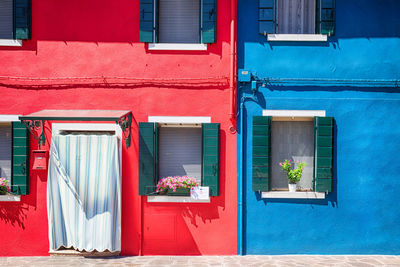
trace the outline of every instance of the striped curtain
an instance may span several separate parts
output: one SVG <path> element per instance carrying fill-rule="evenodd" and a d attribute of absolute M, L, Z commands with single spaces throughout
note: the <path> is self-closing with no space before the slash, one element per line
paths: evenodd
<path fill-rule="evenodd" d="M 98 135 L 54 135 L 52 139 L 50 152 L 47 193 L 47 202 L 49 229 L 50 249 L 55 250 L 61 247 L 72 248 L 79 250 L 91 251 L 95 250 L 101 252 L 107 250 L 112 252 L 120 251 L 121 235 L 121 179 L 118 146 L 118 140 L 116 136 Z"/>
<path fill-rule="evenodd" d="M 283 34 L 315 34 L 315 0 L 277 0 L 278 6 L 277 12 L 278 22 L 278 33 Z"/>

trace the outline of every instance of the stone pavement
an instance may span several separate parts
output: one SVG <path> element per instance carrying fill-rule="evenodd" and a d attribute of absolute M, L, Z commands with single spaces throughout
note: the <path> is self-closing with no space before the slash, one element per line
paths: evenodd
<path fill-rule="evenodd" d="M 148 267 L 171 266 L 214 267 L 221 266 L 228 267 L 251 266 L 257 267 L 270 266 L 280 266 L 284 267 L 289 266 L 354 266 L 358 267 L 379 266 L 400 266 L 400 256 L 366 255 L 343 255 L 337 256 L 330 255 L 326 256 L 312 255 L 284 255 L 282 256 L 141 256 L 105 258 L 88 258 L 73 256 L 28 257 L 0 257 L 0 266 L 77 266 L 128 266 L 141 266 Z"/>

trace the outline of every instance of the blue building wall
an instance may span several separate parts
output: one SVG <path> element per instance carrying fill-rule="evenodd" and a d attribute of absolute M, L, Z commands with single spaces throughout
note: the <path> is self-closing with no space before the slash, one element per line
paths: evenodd
<path fill-rule="evenodd" d="M 238 172 L 238 186 L 243 181 L 243 200 L 239 204 L 239 225 L 239 253 L 250 254 L 400 254 L 400 210 L 399 206 L 400 196 L 400 89 L 394 80 L 400 79 L 400 0 L 336 0 L 336 34 L 325 43 L 281 42 L 277 43 L 267 42 L 265 37 L 258 34 L 258 0 L 238 0 L 238 68 L 248 70 L 260 80 L 270 78 L 318 78 L 305 84 L 278 82 L 264 85 L 260 81 L 256 101 L 250 100 L 245 102 L 243 112 L 244 128 L 238 120 L 238 165 L 243 163 L 245 176 Z M 328 194 L 325 200 L 315 200 L 261 199 L 259 193 L 251 191 L 252 117 L 262 115 L 262 109 L 326 110 L 326 116 L 335 117 L 335 138 L 333 192 Z M 243 96 L 251 94 L 249 83 L 239 83 L 238 104 Z M 388 82 L 384 88 L 370 79 Z M 346 80 L 347 86 L 336 80 Z"/>

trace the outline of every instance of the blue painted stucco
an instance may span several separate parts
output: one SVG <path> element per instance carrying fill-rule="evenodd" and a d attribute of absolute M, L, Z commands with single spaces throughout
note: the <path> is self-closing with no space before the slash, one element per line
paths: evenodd
<path fill-rule="evenodd" d="M 308 86 L 267 84 L 263 87 L 260 81 L 256 101 L 248 100 L 243 107 L 243 127 L 238 119 L 238 165 L 243 164 L 245 176 L 238 171 L 238 186 L 243 180 L 243 219 L 240 211 L 238 220 L 239 228 L 238 237 L 242 239 L 243 254 L 400 254 L 400 157 L 400 88 L 395 86 L 382 88 L 371 83 L 363 87 L 355 86 L 324 86 L 322 81 L 313 83 Z M 249 70 L 258 79 L 277 78 L 316 78 L 356 80 L 395 80 L 400 78 L 400 0 L 336 0 L 336 34 L 325 43 L 268 43 L 265 37 L 258 34 L 258 0 L 238 0 L 238 68 Z M 333 192 L 328 194 L 326 200 L 315 200 L 261 199 L 259 193 L 251 191 L 252 117 L 262 115 L 262 109 L 325 110 L 327 116 L 335 117 L 335 142 Z M 243 96 L 251 94 L 250 83 L 238 83 L 238 104 Z"/>

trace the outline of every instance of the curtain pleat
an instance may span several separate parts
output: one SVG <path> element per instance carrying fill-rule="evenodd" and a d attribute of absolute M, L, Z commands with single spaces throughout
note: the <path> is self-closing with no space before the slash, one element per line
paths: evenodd
<path fill-rule="evenodd" d="M 85 135 L 57 135 L 52 137 L 49 161 L 48 190 L 47 198 L 48 208 L 50 249 L 56 250 L 62 247 L 88 251 L 120 251 L 121 205 L 120 169 L 117 137 L 113 136 Z"/>

